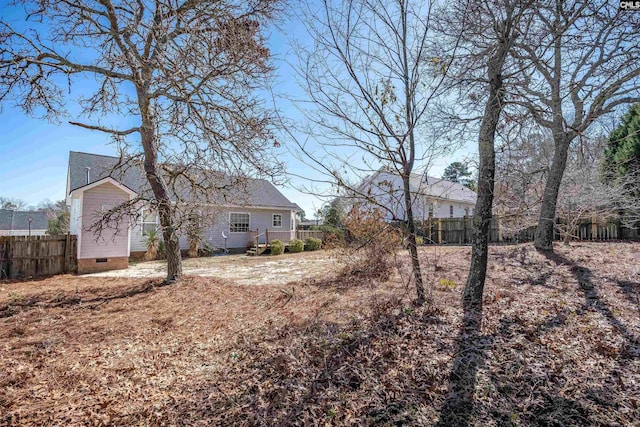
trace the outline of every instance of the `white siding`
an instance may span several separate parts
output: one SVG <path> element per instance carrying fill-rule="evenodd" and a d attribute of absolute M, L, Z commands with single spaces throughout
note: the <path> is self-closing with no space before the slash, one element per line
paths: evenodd
<path fill-rule="evenodd" d="M 81 201 L 78 197 L 71 200 L 70 215 L 70 234 L 77 235 L 81 233 L 79 233 L 81 226 Z"/>
<path fill-rule="evenodd" d="M 98 258 L 119 257 L 128 256 L 128 237 L 127 232 L 128 222 L 123 220 L 117 233 L 111 230 L 104 230 L 101 236 L 97 236 L 87 229 L 98 219 L 102 211 L 102 206 L 115 206 L 130 199 L 127 193 L 110 183 L 105 183 L 83 192 L 82 217 L 82 228 L 80 250 L 79 258 Z"/>

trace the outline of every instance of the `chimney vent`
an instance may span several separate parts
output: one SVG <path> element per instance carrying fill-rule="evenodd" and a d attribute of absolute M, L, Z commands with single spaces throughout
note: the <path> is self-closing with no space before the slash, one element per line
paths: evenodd
<path fill-rule="evenodd" d="M 86 184 L 88 185 L 90 182 L 90 170 L 91 168 L 89 167 L 84 168 L 86 169 Z"/>

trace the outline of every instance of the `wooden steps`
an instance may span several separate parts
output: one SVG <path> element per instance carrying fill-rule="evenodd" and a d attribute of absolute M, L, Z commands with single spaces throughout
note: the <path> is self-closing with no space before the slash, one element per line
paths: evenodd
<path fill-rule="evenodd" d="M 253 247 L 247 250 L 247 256 L 255 256 L 263 254 L 267 249 L 269 247 L 265 244 L 260 244 L 258 245 Z"/>

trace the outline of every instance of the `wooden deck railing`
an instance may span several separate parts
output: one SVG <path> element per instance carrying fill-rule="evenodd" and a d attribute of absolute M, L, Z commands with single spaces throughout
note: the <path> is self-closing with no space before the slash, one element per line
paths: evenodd
<path fill-rule="evenodd" d="M 324 240 L 325 235 L 324 231 L 316 230 L 273 230 L 267 229 L 262 232 L 260 232 L 258 228 L 254 230 L 249 230 L 248 233 L 249 241 L 253 242 L 256 247 L 260 244 L 269 244 L 274 240 L 279 240 L 286 244 L 288 244 L 294 237 L 303 241 L 311 237 Z"/>

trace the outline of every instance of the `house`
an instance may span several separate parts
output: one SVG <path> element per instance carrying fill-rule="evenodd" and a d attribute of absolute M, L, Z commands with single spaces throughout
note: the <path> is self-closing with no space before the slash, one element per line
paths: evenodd
<path fill-rule="evenodd" d="M 116 206 L 140 198 L 149 200 L 149 188 L 143 170 L 135 165 L 127 168 L 120 167 L 119 158 L 79 152 L 70 152 L 67 182 L 67 204 L 70 208 L 70 231 L 78 238 L 78 272 L 82 273 L 106 270 L 127 268 L 129 257 L 139 255 L 146 251 L 146 237 L 149 231 L 159 229 L 159 215 L 142 202 L 135 205 L 135 214 L 128 221 L 122 220 L 115 226 L 96 234 L 88 229 L 105 212 Z M 295 236 L 295 225 L 296 212 L 300 211 L 299 206 L 291 202 L 271 183 L 262 179 L 248 179 L 242 188 L 236 191 L 243 194 L 232 202 L 228 201 L 212 204 L 202 204 L 202 211 L 206 211 L 207 223 L 202 225 L 201 238 L 213 248 L 244 249 L 256 239 L 256 230 L 263 232 L 268 229 L 272 238 L 288 241 Z M 180 236 L 180 248 L 185 250 L 189 249 L 189 243 L 183 232 Z"/>
<path fill-rule="evenodd" d="M 25 236 L 46 235 L 48 228 L 48 220 L 45 212 L 37 211 L 21 211 L 5 209 L 0 209 L 0 236 Z"/>
<path fill-rule="evenodd" d="M 426 220 L 430 218 L 446 218 L 472 216 L 474 212 L 477 196 L 475 192 L 461 184 L 413 172 L 410 177 L 410 190 L 413 201 L 413 212 L 415 220 Z M 405 220 L 405 204 L 402 180 L 400 176 L 384 170 L 379 170 L 367 179 L 359 186 L 358 191 L 363 197 L 372 198 L 378 205 L 387 207 L 386 220 Z"/>

